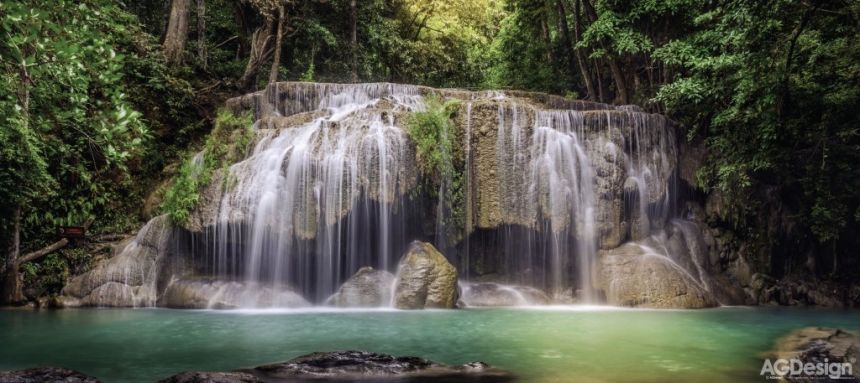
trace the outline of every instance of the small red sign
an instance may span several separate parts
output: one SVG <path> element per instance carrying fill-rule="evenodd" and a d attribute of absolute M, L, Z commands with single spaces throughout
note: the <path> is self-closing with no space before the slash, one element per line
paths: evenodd
<path fill-rule="evenodd" d="M 81 238 L 85 237 L 86 231 L 85 227 L 71 226 L 65 226 L 59 228 L 59 233 L 61 237 L 66 238 Z"/>

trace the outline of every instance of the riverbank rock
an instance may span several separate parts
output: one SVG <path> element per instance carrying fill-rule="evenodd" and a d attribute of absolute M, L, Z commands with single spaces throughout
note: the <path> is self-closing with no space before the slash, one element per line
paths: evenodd
<path fill-rule="evenodd" d="M 392 287 L 395 279 L 394 275 L 384 270 L 377 270 L 372 267 L 364 267 L 360 269 L 348 280 L 330 297 L 325 301 L 326 305 L 341 307 L 378 307 L 390 305 L 391 299 Z"/>
<path fill-rule="evenodd" d="M 599 256 L 600 260 L 598 284 L 600 289 L 605 292 L 608 305 L 659 308 L 700 308 L 717 306 L 717 302 L 713 298 L 706 290 L 706 286 L 702 281 L 676 262 L 644 244 L 628 243 L 615 249 L 600 251 Z"/>
<path fill-rule="evenodd" d="M 813 277 L 801 277 L 791 276 L 778 280 L 763 274 L 755 273 L 751 278 L 751 282 L 746 291 L 758 304 L 767 305 L 800 306 L 813 306 L 833 308 L 855 308 L 860 307 L 860 286 L 848 286 L 832 280 L 823 280 Z"/>
<path fill-rule="evenodd" d="M 460 300 L 464 306 L 471 307 L 512 306 L 535 305 L 544 305 L 550 303 L 550 298 L 542 291 L 532 287 L 527 286 L 509 285 L 504 285 L 493 283 L 461 283 L 460 288 L 461 293 Z"/>
<path fill-rule="evenodd" d="M 50 367 L 41 367 L 14 371 L 0 372 L 0 383 L 101 383 L 98 379 L 70 369 Z"/>
<path fill-rule="evenodd" d="M 171 282 L 158 302 L 159 306 L 174 308 L 207 309 L 231 309 L 245 307 L 307 307 L 311 304 L 299 294 L 286 287 L 277 288 L 258 284 L 215 280 L 179 280 Z"/>
<path fill-rule="evenodd" d="M 457 270 L 434 246 L 426 242 L 414 241 L 399 262 L 394 294 L 395 307 L 403 309 L 442 308 L 454 308 L 457 300 Z"/>
<path fill-rule="evenodd" d="M 786 376 L 785 380 L 793 382 L 807 382 L 814 381 L 835 382 L 856 381 L 860 380 L 860 369 L 857 369 L 857 362 L 860 358 L 860 332 L 820 327 L 806 327 L 794 331 L 776 341 L 773 349 L 766 356 L 767 358 L 788 360 L 797 359 L 805 363 L 849 363 L 853 365 L 851 377 L 842 377 L 842 379 L 834 379 L 834 377 L 812 376 L 800 374 L 799 376 Z"/>

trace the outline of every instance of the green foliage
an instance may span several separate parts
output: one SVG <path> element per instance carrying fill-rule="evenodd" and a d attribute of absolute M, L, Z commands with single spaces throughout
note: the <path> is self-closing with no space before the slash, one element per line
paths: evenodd
<path fill-rule="evenodd" d="M 161 206 L 161 211 L 168 214 L 175 223 L 184 224 L 199 201 L 199 193 L 201 189 L 210 184 L 215 169 L 223 169 L 224 186 L 230 186 L 231 175 L 228 166 L 241 160 L 246 156 L 254 137 L 251 113 L 238 116 L 223 108 L 218 113 L 213 130 L 207 138 L 200 157 L 194 156 L 185 161 L 182 165 L 170 188 L 166 193 Z"/>
<path fill-rule="evenodd" d="M 769 5 L 738 3 L 703 10 L 695 20 L 696 32 L 655 50 L 655 57 L 684 70 L 675 81 L 661 88 L 656 98 L 706 138 L 712 155 L 701 175 L 701 185 L 720 191 L 726 198 L 737 224 L 744 224 L 746 217 L 759 215 L 758 209 L 764 204 L 776 202 L 797 213 L 821 243 L 836 240 L 858 222 L 851 214 L 857 209 L 860 190 L 860 142 L 857 128 L 860 124 L 856 109 L 860 102 L 860 48 L 851 37 L 860 33 L 858 21 L 848 16 L 860 11 L 856 2 L 825 11 L 809 4 L 775 0 Z M 768 201 L 752 191 L 775 187 L 795 196 L 784 201 Z"/>
<path fill-rule="evenodd" d="M 423 180 L 429 183 L 423 186 L 428 194 L 444 201 L 447 214 L 445 218 L 451 220 L 444 225 L 453 231 L 445 234 L 455 239 L 459 229 L 463 228 L 465 223 L 464 164 L 462 145 L 457 145 L 458 132 L 452 118 L 460 106 L 460 101 L 455 99 L 443 101 L 437 96 L 425 97 L 427 107 L 424 111 L 414 112 L 408 122 L 407 131 L 416 148 L 416 160 Z"/>
<path fill-rule="evenodd" d="M 56 253 L 50 254 L 38 262 L 30 262 L 22 265 L 23 278 L 26 286 L 36 296 L 49 296 L 58 295 L 70 277 L 87 271 L 91 268 L 93 259 L 90 253 L 85 248 L 67 248 Z"/>
<path fill-rule="evenodd" d="M 486 85 L 491 88 L 513 88 L 561 93 L 569 81 L 559 81 L 560 66 L 546 59 L 552 43 L 543 38 L 543 30 L 540 25 L 534 22 L 546 9 L 542 1 L 518 1 L 511 4 L 509 8 L 509 14 L 501 23 L 501 27 L 490 48 L 492 67 L 487 70 Z"/>
<path fill-rule="evenodd" d="M 12 1 L 0 3 L 0 80 L 5 91 L 0 98 L 0 166 L 7 170 L 0 175 L 0 210 L 9 211 L 23 207 L 25 230 L 37 237 L 53 231 L 57 225 L 79 225 L 116 209 L 122 200 L 119 195 L 126 194 L 132 183 L 127 168 L 140 159 L 150 137 L 149 130 L 127 96 L 125 86 L 127 65 L 134 60 L 117 47 L 126 46 L 134 38 L 124 23 L 128 20 L 125 13 L 112 2 L 96 0 L 84 1 Z"/>

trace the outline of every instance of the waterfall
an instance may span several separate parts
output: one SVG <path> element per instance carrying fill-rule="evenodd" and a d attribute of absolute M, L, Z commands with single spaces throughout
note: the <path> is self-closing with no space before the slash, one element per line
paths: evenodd
<path fill-rule="evenodd" d="M 322 301 L 359 267 L 368 266 L 391 271 L 405 244 L 416 236 L 425 236 L 461 267 L 460 276 L 467 279 L 473 275 L 474 248 L 488 242 L 474 239 L 472 233 L 482 230 L 491 232 L 501 269 L 496 271 L 503 281 L 539 287 L 557 297 L 567 295 L 585 303 L 599 300 L 595 284 L 598 251 L 650 236 L 671 218 L 671 180 L 677 156 L 674 132 L 666 119 L 631 106 L 617 107 L 518 92 L 438 90 L 405 85 L 280 83 L 232 102 L 256 112 L 258 141 L 250 157 L 228 169 L 239 181 L 220 198 L 217 223 L 207 229 L 207 254 L 215 274 L 249 282 L 295 287 L 314 301 Z M 429 92 L 464 99 L 457 128 L 464 161 L 465 227 L 448 228 L 451 211 L 445 192 L 451 179 L 440 179 L 432 217 L 433 232 L 421 234 L 425 212 L 407 196 L 416 185 L 415 156 L 403 126 L 407 113 L 424 109 L 422 95 Z M 458 244 L 451 241 L 455 232 L 463 232 Z M 495 114 L 494 123 L 485 119 L 489 112 Z"/>
<path fill-rule="evenodd" d="M 228 100 L 229 109 L 253 111 L 255 139 L 252 149 L 242 161 L 214 172 L 186 226 L 175 235 L 162 235 L 176 245 L 159 251 L 158 262 L 146 267 L 147 275 L 133 281 L 112 276 L 139 272 L 119 258 L 100 270 L 106 277 L 86 277 L 72 292 L 87 303 L 93 290 L 107 282 L 118 282 L 109 291 L 135 291 L 146 305 L 161 304 L 183 307 L 298 305 L 323 302 L 362 266 L 395 273 L 399 257 L 413 239 L 432 241 L 459 270 L 460 277 L 492 296 L 512 296 L 506 285 L 537 297 L 540 290 L 549 294 L 538 301 L 599 302 L 605 287 L 600 287 L 600 252 L 640 243 L 639 252 L 671 261 L 705 289 L 710 286 L 697 227 L 675 219 L 673 180 L 678 154 L 674 129 L 664 117 L 629 106 L 613 106 L 527 92 L 505 91 L 475 92 L 383 83 L 357 84 L 276 83 L 263 91 Z M 455 163 L 462 175 L 456 181 L 463 198 L 445 199 L 452 179 L 437 179 L 439 193 L 429 193 L 418 169 L 415 148 L 405 129 L 410 113 L 425 110 L 425 94 L 463 100 L 454 118 Z M 667 230 L 672 230 L 671 247 L 663 249 L 659 238 Z M 454 209 L 466 219 L 462 221 L 450 219 Z M 204 161 L 201 153 L 192 160 L 199 167 Z M 164 222 L 146 227 L 168 227 Z M 133 243 L 127 253 L 137 254 Z"/>
<path fill-rule="evenodd" d="M 269 112 L 260 118 L 255 126 L 259 138 L 249 158 L 230 167 L 229 172 L 238 180 L 221 196 L 217 224 L 207 229 L 209 263 L 214 274 L 248 282 L 296 288 L 313 300 L 320 301 L 329 296 L 345 278 L 362 266 L 390 269 L 407 241 L 405 230 L 408 212 L 404 196 L 415 182 L 408 170 L 414 168 L 414 154 L 403 129 L 397 126 L 394 114 L 422 109 L 421 99 L 415 87 L 387 84 L 344 85 L 310 84 L 313 86 L 294 88 L 290 98 L 282 99 L 283 94 L 267 90 L 269 102 L 258 108 Z M 311 113 L 306 123 L 295 125 L 291 117 L 301 113 Z M 382 99 L 394 106 L 381 108 Z"/>

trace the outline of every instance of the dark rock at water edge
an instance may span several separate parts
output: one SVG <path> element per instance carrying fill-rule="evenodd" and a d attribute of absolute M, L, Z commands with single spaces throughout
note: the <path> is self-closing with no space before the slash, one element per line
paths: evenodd
<path fill-rule="evenodd" d="M 285 362 L 265 365 L 235 372 L 224 373 L 204 372 L 187 372 L 162 380 L 163 383 L 194 383 L 203 382 L 244 383 L 267 382 L 306 382 L 310 381 L 341 382 L 420 382 L 437 383 L 470 382 L 500 383 L 514 381 L 514 376 L 503 370 L 497 369 L 481 362 L 474 362 L 456 366 L 447 365 L 416 357 L 406 356 L 402 357 L 362 351 L 337 351 L 333 352 L 318 352 L 298 357 Z"/>
<path fill-rule="evenodd" d="M 259 383 L 264 381 L 251 374 L 243 372 L 184 372 L 160 381 L 159 383 Z"/>
<path fill-rule="evenodd" d="M 41 367 L 22 370 L 4 372 L 0 372 L 0 383 L 71 383 L 101 383 L 98 379 L 70 369 L 51 367 Z"/>

